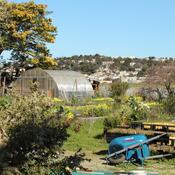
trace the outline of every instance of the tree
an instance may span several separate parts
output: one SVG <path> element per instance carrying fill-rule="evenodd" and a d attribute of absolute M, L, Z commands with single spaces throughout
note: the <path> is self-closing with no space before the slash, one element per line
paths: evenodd
<path fill-rule="evenodd" d="M 4 48 L 8 48 L 8 46 L 6 45 L 8 45 L 6 32 L 7 24 L 7 18 L 9 18 L 9 14 L 7 12 L 7 2 L 4 0 L 5 1 L 0 1 L 0 56 L 4 49 L 6 50 L 9 50 Z"/>
<path fill-rule="evenodd" d="M 147 74 L 146 83 L 154 89 L 157 93 L 159 97 L 159 100 L 161 100 L 163 95 L 162 92 L 163 87 L 165 90 L 166 88 L 167 95 L 170 96 L 175 94 L 175 90 L 173 86 L 173 85 L 175 82 L 175 62 L 171 61 L 173 62 L 169 62 L 164 65 L 158 66 L 154 66 L 147 71 Z"/>
<path fill-rule="evenodd" d="M 34 58 L 29 61 L 29 63 L 30 63 L 35 67 L 40 67 L 44 69 L 51 67 L 52 67 L 52 69 L 56 67 L 58 65 L 57 60 L 49 56 L 44 56 L 46 57 Z"/>
<path fill-rule="evenodd" d="M 36 4 L 32 1 L 23 3 L 12 3 L 2 0 L 0 3 L 0 56 L 3 51 L 10 51 L 13 59 L 16 60 L 24 61 L 28 59 L 39 58 L 49 56 L 49 51 L 46 46 L 46 43 L 54 43 L 56 32 L 56 27 L 53 26 L 51 18 L 46 18 L 49 13 L 47 10 L 47 6 L 42 4 Z"/>
<path fill-rule="evenodd" d="M 121 102 L 121 98 L 123 97 L 126 92 L 126 91 L 128 88 L 128 83 L 126 82 L 117 81 L 117 82 L 112 83 L 110 91 L 111 91 L 111 97 L 113 97 L 116 103 L 117 102 Z"/>
<path fill-rule="evenodd" d="M 165 110 L 165 111 L 169 113 L 170 114 L 175 114 L 175 95 L 171 95 L 173 96 L 168 96 L 166 100 L 165 99 L 163 105 Z"/>
<path fill-rule="evenodd" d="M 98 65 L 94 63 L 93 63 L 84 62 L 80 63 L 80 68 L 81 72 L 89 74 L 95 73 L 95 72 L 99 66 Z"/>

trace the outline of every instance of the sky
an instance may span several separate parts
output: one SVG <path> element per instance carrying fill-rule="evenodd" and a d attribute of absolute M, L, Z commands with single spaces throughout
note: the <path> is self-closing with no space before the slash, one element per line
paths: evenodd
<path fill-rule="evenodd" d="M 48 10 L 54 12 L 48 17 L 51 17 L 55 26 L 57 26 L 58 32 L 55 44 L 49 44 L 50 51 L 53 55 L 55 57 L 90 54 L 99 54 L 109 56 L 127 56 L 146 57 L 150 56 L 163 57 L 175 57 L 175 0 L 35 0 L 36 3 L 48 4 Z M 24 2 L 28 0 L 13 0 L 13 2 Z"/>

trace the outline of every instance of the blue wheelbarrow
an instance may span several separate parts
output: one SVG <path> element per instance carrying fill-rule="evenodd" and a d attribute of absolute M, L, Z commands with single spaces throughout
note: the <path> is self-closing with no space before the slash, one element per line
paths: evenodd
<path fill-rule="evenodd" d="M 109 163 L 114 164 L 121 162 L 127 161 L 141 163 L 143 166 L 144 160 L 148 159 L 159 158 L 169 156 L 171 156 L 171 154 L 169 154 L 150 156 L 150 154 L 149 143 L 166 135 L 166 133 L 164 133 L 162 134 L 149 139 L 144 135 L 139 134 L 135 135 L 126 136 L 114 138 L 109 145 L 108 153 L 109 153 L 107 157 L 106 158 Z"/>

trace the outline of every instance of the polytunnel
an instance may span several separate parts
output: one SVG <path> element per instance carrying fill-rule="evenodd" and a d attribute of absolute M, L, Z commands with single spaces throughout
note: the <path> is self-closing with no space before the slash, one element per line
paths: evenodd
<path fill-rule="evenodd" d="M 79 98 L 77 99 L 82 99 L 86 97 L 89 97 L 93 96 L 94 92 L 91 83 L 86 79 L 84 75 L 79 72 L 63 70 L 44 70 L 39 68 L 35 68 L 33 69 L 27 70 L 26 72 L 22 73 L 20 77 L 18 77 L 14 84 L 15 90 L 22 94 L 26 95 L 31 93 L 31 84 L 35 82 L 39 83 L 39 90 L 41 90 L 45 92 L 47 96 L 52 97 L 58 97 L 65 100 L 70 100 L 73 96 Z"/>

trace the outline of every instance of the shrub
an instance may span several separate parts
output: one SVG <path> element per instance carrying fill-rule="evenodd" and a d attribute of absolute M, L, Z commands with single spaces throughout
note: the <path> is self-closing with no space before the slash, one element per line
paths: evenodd
<path fill-rule="evenodd" d="M 144 104 L 152 108 L 155 107 L 161 107 L 163 105 L 161 103 L 153 101 L 145 103 Z"/>
<path fill-rule="evenodd" d="M 120 109 L 119 110 L 118 114 L 120 119 L 121 125 L 128 125 L 133 121 L 132 114 L 132 109 L 126 104 L 127 105 L 122 105 Z"/>
<path fill-rule="evenodd" d="M 74 155 L 65 157 L 65 158 L 61 160 L 58 166 L 57 171 L 58 169 L 57 173 L 61 174 L 59 173 L 61 172 L 65 174 L 71 174 L 72 171 L 76 171 L 77 168 L 81 169 L 85 169 L 81 166 L 81 162 L 84 161 L 91 161 L 91 159 L 87 159 L 85 156 L 85 153 L 82 153 L 81 150 L 80 148 Z"/>
<path fill-rule="evenodd" d="M 114 128 L 118 126 L 122 126 L 129 125 L 132 121 L 132 120 L 131 116 L 132 112 L 131 108 L 127 105 L 122 105 L 118 111 L 114 113 L 112 117 L 111 116 L 107 118 L 105 118 L 104 123 L 104 127 L 107 128 Z"/>
<path fill-rule="evenodd" d="M 164 103 L 163 103 L 165 111 L 171 114 L 175 114 L 175 95 L 170 95 L 172 96 L 168 96 L 167 99 L 165 99 Z"/>
<path fill-rule="evenodd" d="M 109 105 L 103 104 L 99 104 L 97 105 L 90 105 L 82 106 L 66 107 L 65 109 L 69 110 L 75 114 L 77 114 L 77 113 L 81 115 L 83 117 L 97 117 L 104 116 L 110 113 L 111 111 L 111 107 L 107 106 Z"/>
<path fill-rule="evenodd" d="M 97 103 L 112 103 L 114 100 L 111 98 L 94 98 L 90 101 L 92 102 Z"/>
<path fill-rule="evenodd" d="M 45 165 L 50 166 L 59 158 L 59 154 L 57 152 L 61 147 L 68 136 L 67 132 L 67 128 L 69 124 L 65 118 L 65 116 L 61 117 L 61 115 L 57 112 L 59 107 L 52 99 L 45 97 L 46 95 L 35 92 L 30 96 L 26 97 L 26 96 L 17 95 L 13 95 L 11 103 L 8 106 L 8 108 L 0 109 L 0 121 L 1 119 L 0 127 L 4 130 L 7 135 L 7 142 L 5 147 L 0 152 L 0 166 L 15 166 L 21 168 L 26 162 L 30 162 L 30 166 Z"/>
<path fill-rule="evenodd" d="M 0 97 L 0 109 L 4 109 L 8 107 L 8 106 L 11 102 L 12 101 L 11 97 L 7 95 L 7 96 Z"/>
<path fill-rule="evenodd" d="M 118 126 L 119 125 L 121 125 L 121 121 L 120 118 L 115 116 L 116 117 L 109 117 L 104 119 L 104 127 L 105 129 L 114 128 Z"/>
<path fill-rule="evenodd" d="M 108 105 L 104 104 L 100 104 L 96 106 L 91 106 L 93 107 L 88 109 L 87 107 L 87 112 L 89 116 L 91 116 L 98 117 L 107 115 L 110 111 L 110 107 Z"/>
<path fill-rule="evenodd" d="M 56 98 L 53 98 L 53 102 L 59 104 L 65 103 L 64 102 L 62 99 L 58 98 L 54 97 Z"/>
<path fill-rule="evenodd" d="M 128 84 L 127 82 L 123 82 L 120 81 L 112 83 L 110 90 L 110 95 L 113 99 L 114 97 L 114 99 L 116 103 L 120 103 L 122 99 L 122 98 L 126 92 L 126 91 L 128 88 Z"/>
<path fill-rule="evenodd" d="M 147 105 L 142 102 L 138 102 L 135 97 L 131 96 L 128 101 L 129 105 L 130 106 L 132 110 L 131 118 L 133 121 L 144 120 L 142 119 L 147 119 L 148 115 L 150 111 L 149 109 L 150 109 L 148 105 Z"/>

